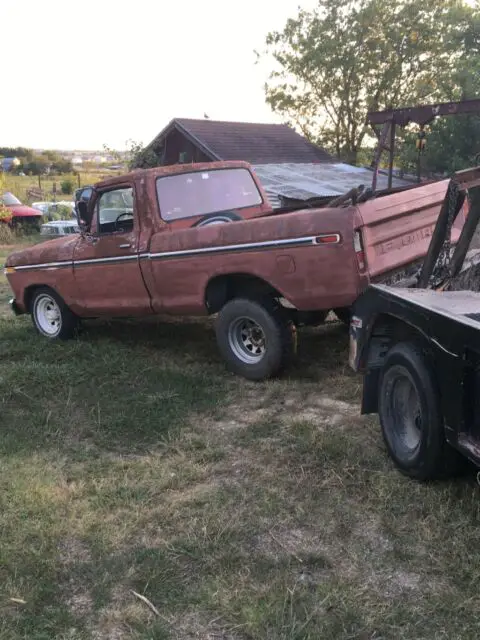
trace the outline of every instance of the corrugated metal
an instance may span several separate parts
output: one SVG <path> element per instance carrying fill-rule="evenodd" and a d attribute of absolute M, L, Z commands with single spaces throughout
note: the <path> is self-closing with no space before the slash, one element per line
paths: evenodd
<path fill-rule="evenodd" d="M 254 165 L 254 169 L 260 181 L 267 192 L 274 208 L 280 206 L 273 203 L 270 193 L 275 195 L 275 201 L 279 203 L 278 196 L 280 195 L 301 200 L 305 200 L 316 197 L 341 195 L 362 184 L 367 188 L 371 185 L 373 173 L 370 169 L 341 163 L 329 164 L 315 164 L 311 163 L 303 164 L 285 163 L 283 164 L 260 164 Z M 387 175 L 379 174 L 377 186 L 379 190 L 388 188 Z M 412 183 L 394 178 L 393 187 L 405 186 Z"/>

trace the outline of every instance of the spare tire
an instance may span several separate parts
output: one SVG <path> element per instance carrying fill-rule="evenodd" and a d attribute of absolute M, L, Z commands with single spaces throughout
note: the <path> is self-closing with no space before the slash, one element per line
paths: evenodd
<path fill-rule="evenodd" d="M 227 211 L 228 212 L 223 212 L 211 214 L 206 215 L 194 224 L 193 227 L 200 227 L 207 226 L 213 224 L 222 224 L 230 222 L 242 220 L 242 217 L 236 213 Z"/>

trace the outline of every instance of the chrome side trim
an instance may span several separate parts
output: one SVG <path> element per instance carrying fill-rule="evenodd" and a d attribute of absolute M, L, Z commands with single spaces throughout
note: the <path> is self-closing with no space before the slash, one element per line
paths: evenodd
<path fill-rule="evenodd" d="M 65 261 L 46 263 L 28 265 L 24 265 L 14 266 L 15 271 L 22 270 L 48 269 L 53 268 L 69 267 L 73 266 L 73 261 Z"/>
<path fill-rule="evenodd" d="M 227 252 L 243 251 L 281 247 L 312 246 L 319 246 L 340 243 L 341 238 L 339 234 L 334 233 L 330 234 L 322 234 L 313 236 L 256 242 L 218 246 L 204 247 L 193 249 L 159 252 L 153 253 L 149 252 L 114 256 L 103 258 L 95 258 L 79 260 L 74 260 L 15 266 L 15 270 L 30 270 L 72 267 L 84 265 L 105 264 L 118 262 L 133 261 L 141 259 L 146 259 L 153 260 L 166 258 L 185 257 L 195 255 L 217 254 Z M 335 242 L 322 243 L 321 238 L 331 238 L 335 238 Z"/>
<path fill-rule="evenodd" d="M 323 234 L 301 238 L 295 238 L 276 240 L 249 243 L 229 245 L 206 247 L 199 248 L 155 253 L 141 254 L 140 258 L 147 257 L 150 259 L 155 259 L 177 257 L 183 257 L 191 255 L 197 255 L 239 251 L 243 250 L 262 249 L 269 248 L 295 246 L 314 245 L 322 245 L 321 238 L 334 236 L 336 239 L 335 243 L 329 244 L 338 244 L 340 241 L 340 234 Z"/>

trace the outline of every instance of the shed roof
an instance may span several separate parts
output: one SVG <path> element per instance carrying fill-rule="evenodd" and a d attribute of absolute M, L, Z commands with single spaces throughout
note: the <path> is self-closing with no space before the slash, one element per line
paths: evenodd
<path fill-rule="evenodd" d="M 159 134 L 151 144 L 161 141 L 174 129 L 179 130 L 203 151 L 213 160 L 243 160 L 253 164 L 282 163 L 331 163 L 335 162 L 334 158 L 326 151 L 310 142 L 287 125 L 239 122 L 218 121 L 207 119 L 196 119 L 176 118 Z"/>
<path fill-rule="evenodd" d="M 373 173 L 371 169 L 340 163 L 334 163 L 325 165 L 311 164 L 256 164 L 253 168 L 275 207 L 276 201 L 275 196 L 283 196 L 300 200 L 306 200 L 316 197 L 341 195 L 363 184 L 366 188 L 371 186 Z M 377 186 L 379 190 L 388 188 L 388 176 L 379 173 Z M 392 187 L 398 187 L 411 185 L 410 181 L 394 178 Z"/>

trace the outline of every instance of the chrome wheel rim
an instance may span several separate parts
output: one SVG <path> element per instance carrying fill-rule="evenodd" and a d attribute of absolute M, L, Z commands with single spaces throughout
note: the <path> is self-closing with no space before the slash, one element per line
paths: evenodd
<path fill-rule="evenodd" d="M 49 337 L 55 337 L 61 331 L 62 325 L 61 311 L 59 305 L 52 297 L 47 294 L 43 294 L 35 300 L 35 320 L 38 328 L 43 334 Z"/>
<path fill-rule="evenodd" d="M 246 364 L 255 364 L 261 361 L 265 355 L 266 351 L 266 339 L 264 331 L 260 325 L 250 318 L 245 317 L 237 319 L 230 324 L 228 335 L 229 346 L 237 358 Z"/>

